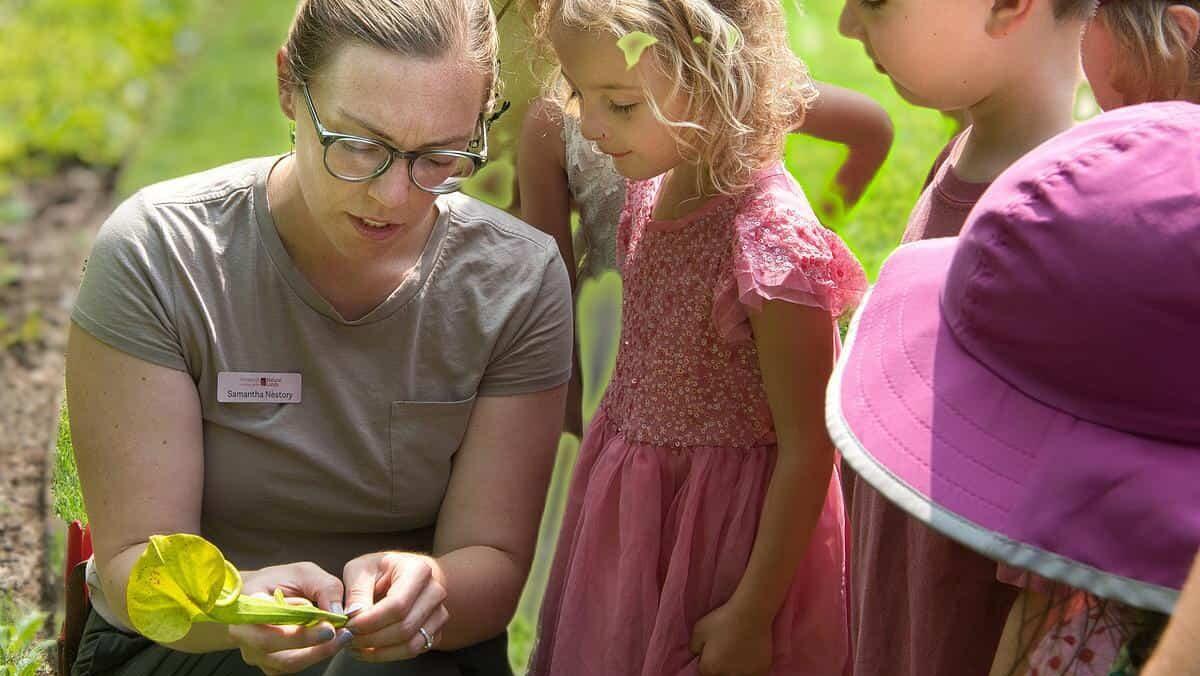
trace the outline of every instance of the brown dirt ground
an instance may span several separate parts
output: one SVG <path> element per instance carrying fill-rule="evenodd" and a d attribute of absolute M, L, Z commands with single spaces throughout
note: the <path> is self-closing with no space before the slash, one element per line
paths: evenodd
<path fill-rule="evenodd" d="M 53 177 L 17 187 L 14 198 L 25 205 L 26 217 L 14 223 L 0 223 L 0 248 L 18 273 L 7 284 L 0 273 L 0 316 L 7 320 L 8 329 L 0 329 L 0 594 L 28 607 L 54 608 L 61 583 L 61 571 L 50 570 L 52 533 L 64 526 L 53 517 L 49 487 L 58 410 L 63 391 L 63 373 L 69 313 L 79 281 L 83 261 L 96 228 L 112 208 L 112 175 L 74 166 Z M 33 313 L 40 317 L 39 327 L 29 338 L 6 347 L 5 332 L 20 328 Z"/>

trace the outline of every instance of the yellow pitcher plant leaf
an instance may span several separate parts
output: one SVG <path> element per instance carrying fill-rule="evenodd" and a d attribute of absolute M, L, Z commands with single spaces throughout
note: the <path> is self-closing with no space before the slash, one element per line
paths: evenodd
<path fill-rule="evenodd" d="M 190 534 L 152 535 L 148 546 L 131 571 L 126 597 L 129 616 L 134 628 L 143 635 L 159 643 L 171 643 L 184 638 L 195 623 L 311 625 L 327 620 L 336 627 L 344 626 L 347 616 L 324 611 L 309 604 L 294 604 L 283 598 L 281 590 L 277 590 L 275 598 L 259 598 L 242 595 L 242 580 L 239 571 L 226 560 L 218 548 L 201 537 Z"/>

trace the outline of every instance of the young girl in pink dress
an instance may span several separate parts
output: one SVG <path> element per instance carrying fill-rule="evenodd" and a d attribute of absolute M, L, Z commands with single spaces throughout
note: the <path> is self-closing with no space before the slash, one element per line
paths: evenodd
<path fill-rule="evenodd" d="M 782 138 L 811 85 L 803 65 L 788 49 L 781 11 L 775 0 L 553 0 L 542 5 L 535 24 L 558 58 L 569 111 L 578 114 L 582 133 L 599 147 L 629 181 L 617 235 L 617 259 L 624 285 L 622 337 L 613 379 L 580 449 L 542 613 L 531 674 L 674 676 L 704 674 L 836 675 L 844 673 L 848 654 L 845 519 L 832 446 L 823 424 L 823 397 L 838 345 L 835 318 L 856 303 L 866 285 L 863 269 L 836 235 L 820 226 L 800 189 L 779 163 Z"/>

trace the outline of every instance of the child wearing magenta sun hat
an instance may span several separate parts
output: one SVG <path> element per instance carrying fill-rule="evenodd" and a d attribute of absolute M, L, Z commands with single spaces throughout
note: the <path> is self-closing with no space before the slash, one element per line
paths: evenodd
<path fill-rule="evenodd" d="M 1200 388 L 1200 362 L 1194 355 L 1200 331 L 1200 106 L 1174 101 L 1134 106 L 1108 113 L 1050 140 L 1003 173 L 979 201 L 960 236 L 902 245 L 888 260 L 853 325 L 828 393 L 827 422 L 838 449 L 860 477 L 914 518 L 992 559 L 1082 591 L 1062 598 L 1044 598 L 1027 588 L 1012 613 L 991 674 L 1136 674 L 1152 619 L 1171 612 L 1200 542 Z M 1034 623 L 1026 609 L 1041 608 Z"/>

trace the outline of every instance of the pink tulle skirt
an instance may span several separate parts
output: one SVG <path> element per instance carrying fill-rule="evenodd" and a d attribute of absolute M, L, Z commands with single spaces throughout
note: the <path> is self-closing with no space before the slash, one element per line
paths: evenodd
<path fill-rule="evenodd" d="M 574 473 L 541 612 L 539 633 L 528 673 L 538 676 L 693 676 L 698 674 L 698 659 L 688 648 L 695 623 L 730 599 L 749 560 L 774 459 L 774 446 L 746 449 L 715 447 L 672 448 L 629 443 L 600 411 L 585 438 Z M 835 471 L 806 555 L 797 568 L 784 605 L 773 623 L 773 676 L 840 676 L 847 673 L 849 650 L 846 524 L 839 477 Z"/>

